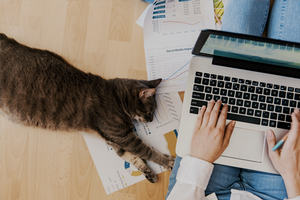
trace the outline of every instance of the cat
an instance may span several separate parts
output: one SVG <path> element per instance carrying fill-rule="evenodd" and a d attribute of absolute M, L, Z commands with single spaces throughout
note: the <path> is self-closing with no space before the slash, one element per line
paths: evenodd
<path fill-rule="evenodd" d="M 162 80 L 160 79 L 150 81 L 118 78 L 112 79 L 105 79 L 97 75 L 86 73 L 74 67 L 60 56 L 52 52 L 28 47 L 0 33 L 0 113 L 13 122 L 22 124 L 26 126 L 34 126 L 52 130 L 75 131 L 83 131 L 92 130 L 97 132 L 115 151 L 118 155 L 141 171 L 148 180 L 154 184 L 157 180 L 157 176 L 150 169 L 143 160 L 149 160 L 161 165 L 170 171 L 174 163 L 174 157 L 161 153 L 149 146 L 136 136 L 132 120 L 135 119 L 141 122 L 151 122 L 153 119 L 153 114 L 157 106 L 155 99 L 156 88 Z"/>

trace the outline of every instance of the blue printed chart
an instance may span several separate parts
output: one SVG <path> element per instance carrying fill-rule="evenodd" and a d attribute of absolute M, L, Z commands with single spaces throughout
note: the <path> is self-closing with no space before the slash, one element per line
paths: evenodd
<path fill-rule="evenodd" d="M 147 69 L 148 79 L 152 80 L 153 79 L 161 78 L 163 79 L 162 83 L 158 86 L 158 93 L 184 91 L 187 79 L 190 60 L 192 56 L 191 52 L 193 48 L 190 46 L 183 47 L 163 48 L 148 51 L 148 58 Z"/>

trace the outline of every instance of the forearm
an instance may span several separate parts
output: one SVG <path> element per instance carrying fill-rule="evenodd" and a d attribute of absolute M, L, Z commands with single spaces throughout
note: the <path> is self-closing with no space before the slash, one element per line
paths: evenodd
<path fill-rule="evenodd" d="M 295 175 L 287 177 L 288 176 L 284 177 L 283 177 L 285 184 L 289 200 L 290 199 L 295 198 L 299 196 L 300 196 L 300 174 L 296 174 L 298 175 Z"/>

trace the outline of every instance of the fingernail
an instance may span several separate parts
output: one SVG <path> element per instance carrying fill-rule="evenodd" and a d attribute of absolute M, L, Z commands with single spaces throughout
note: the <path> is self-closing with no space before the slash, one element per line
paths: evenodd
<path fill-rule="evenodd" d="M 220 100 L 216 101 L 220 103 L 222 101 L 219 99 Z"/>
<path fill-rule="evenodd" d="M 267 136 L 270 137 L 272 136 L 272 131 L 271 130 L 267 130 Z"/>
<path fill-rule="evenodd" d="M 213 103 L 214 101 L 214 99 L 212 99 L 208 102 Z"/>
<path fill-rule="evenodd" d="M 294 110 L 295 113 L 298 113 L 299 111 L 298 107 L 297 109 L 296 107 Z"/>
<path fill-rule="evenodd" d="M 236 125 L 236 121 L 233 121 L 232 124 L 232 126 L 235 126 Z"/>

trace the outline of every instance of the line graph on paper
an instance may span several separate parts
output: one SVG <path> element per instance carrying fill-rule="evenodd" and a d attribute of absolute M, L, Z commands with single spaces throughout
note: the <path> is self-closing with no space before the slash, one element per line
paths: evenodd
<path fill-rule="evenodd" d="M 159 78 L 163 78 L 162 83 L 158 86 L 158 90 L 164 88 L 164 92 L 169 92 L 184 91 L 187 79 L 190 60 L 192 56 L 191 54 L 191 50 L 181 50 L 185 48 L 181 48 L 174 48 L 170 50 L 166 49 L 161 49 L 149 50 L 147 65 L 147 72 L 149 81 L 150 80 Z M 191 47 L 186 47 L 187 49 Z"/>
<path fill-rule="evenodd" d="M 201 17 L 195 19 L 195 17 L 183 17 L 181 18 L 172 18 L 172 20 L 157 20 L 152 22 L 153 26 L 153 31 L 158 33 L 165 34 L 175 34 L 190 32 L 197 32 L 201 31 L 204 27 L 203 26 L 203 18 Z"/>

